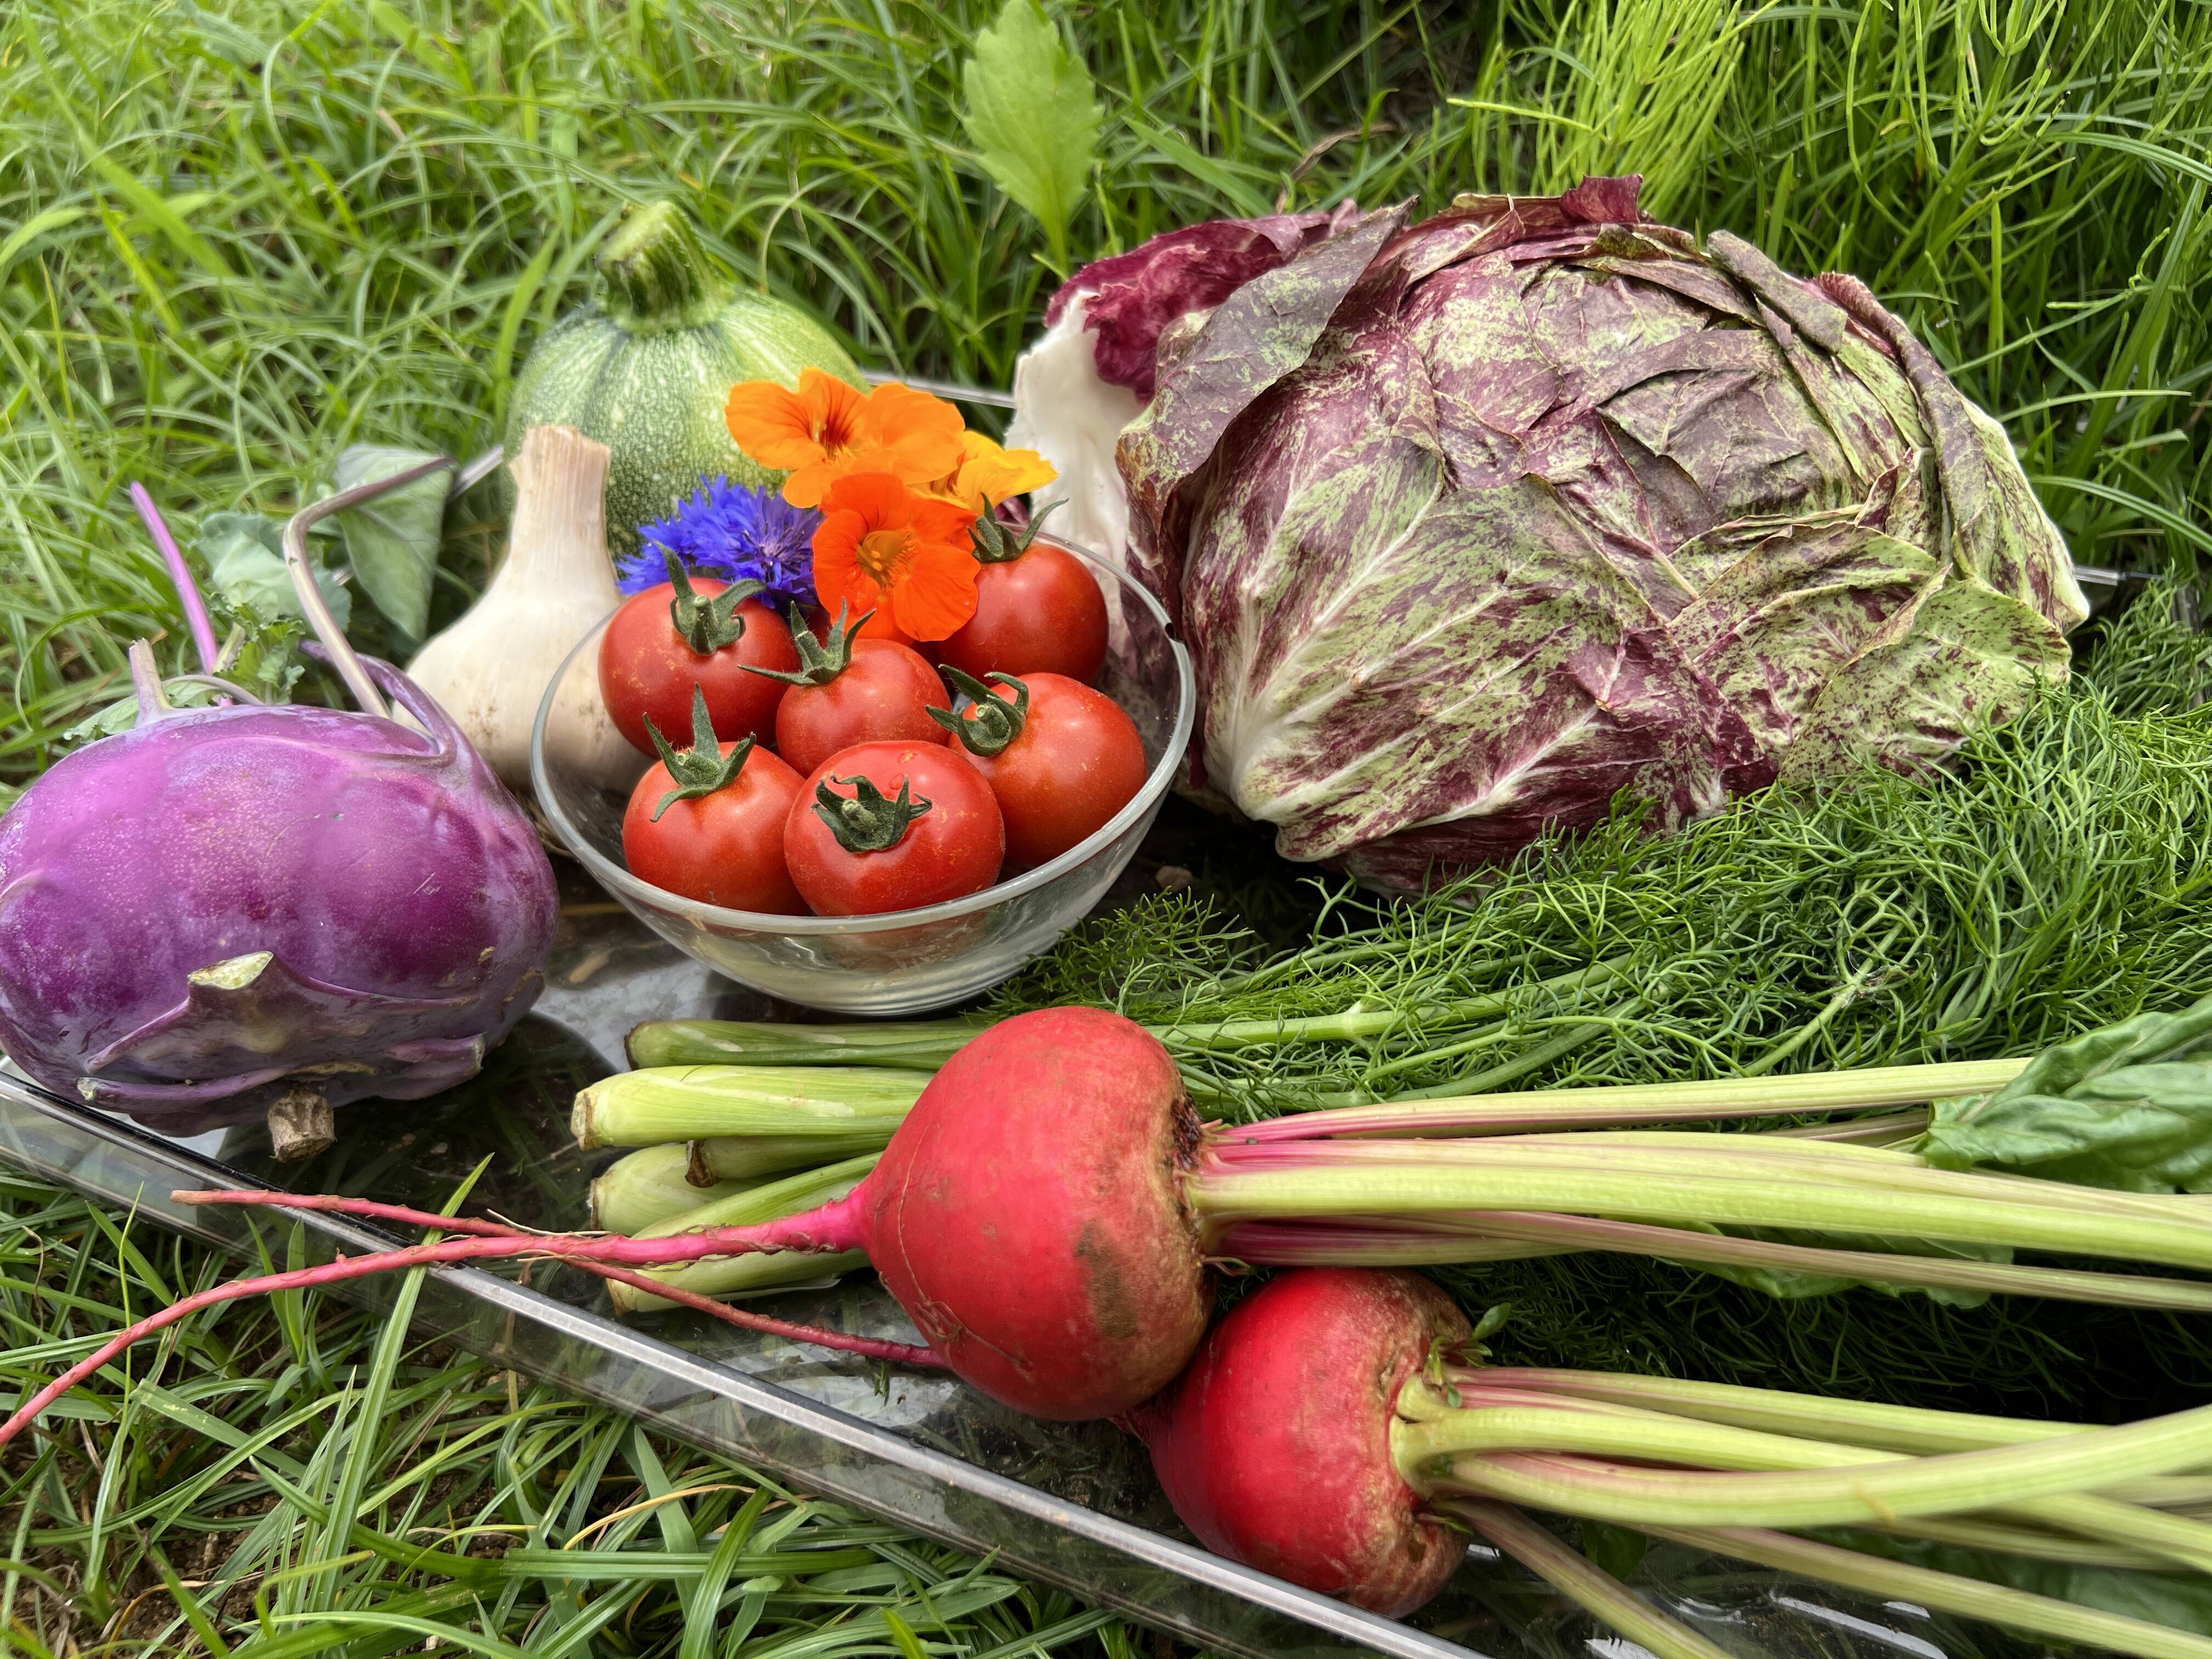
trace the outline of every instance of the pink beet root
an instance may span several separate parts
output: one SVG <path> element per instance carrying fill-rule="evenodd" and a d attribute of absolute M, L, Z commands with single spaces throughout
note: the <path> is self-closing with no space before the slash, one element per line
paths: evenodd
<path fill-rule="evenodd" d="M 1157 1474 L 1177 1514 L 1210 1549 L 1251 1566 L 1388 1616 L 1402 1617 L 1437 1595 L 1464 1555 L 1464 1537 L 1422 1511 L 1421 1499 L 1395 1470 L 1389 1432 L 1400 1390 L 1439 1341 L 1448 1347 L 1471 1338 L 1467 1320 L 1440 1290 L 1409 1273 L 1316 1267 L 1283 1273 L 1235 1307 L 1207 1337 L 1182 1377 L 1129 1420 L 1150 1447 Z"/>
<path fill-rule="evenodd" d="M 1172 1379 L 1204 1333 L 1210 1302 L 1198 1237 L 1180 1196 L 1178 1176 L 1194 1158 L 1200 1128 L 1167 1051 L 1138 1024 L 1102 1010 L 1059 1007 L 1004 1020 L 963 1048 L 939 1073 L 890 1141 L 876 1170 L 848 1197 L 871 1263 L 931 1344 L 962 1378 L 995 1399 L 1038 1418 L 1081 1421 L 1127 1412 Z"/>
<path fill-rule="evenodd" d="M 963 1047 L 938 1073 L 890 1139 L 875 1170 L 843 1199 L 811 1212 L 714 1235 L 731 1249 L 865 1250 L 883 1281 L 949 1367 L 972 1387 L 1033 1417 L 1073 1421 L 1117 1416 L 1138 1407 L 1175 1376 L 1203 1334 L 1211 1303 L 1200 1240 L 1180 1187 L 1196 1159 L 1201 1129 L 1165 1048 L 1135 1023 L 1102 1010 L 1063 1006 L 1003 1020 Z"/>

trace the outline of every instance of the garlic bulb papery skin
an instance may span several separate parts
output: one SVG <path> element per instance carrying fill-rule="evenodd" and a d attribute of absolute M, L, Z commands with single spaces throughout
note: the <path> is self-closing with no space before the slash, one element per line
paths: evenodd
<path fill-rule="evenodd" d="M 572 649 L 621 603 L 606 544 L 603 501 L 611 451 L 569 426 L 531 427 L 510 465 L 517 491 L 507 553 L 483 595 L 468 612 L 428 643 L 408 667 L 409 675 L 444 708 L 510 789 L 528 799 L 532 730 L 547 686 Z M 549 714 L 546 744 L 549 764 L 607 788 L 629 789 L 650 763 L 615 729 L 598 689 L 595 653 L 585 652 Z"/>
<path fill-rule="evenodd" d="M 1051 532 L 1120 565 L 1126 565 L 1129 512 L 1126 489 L 1115 459 L 1115 443 L 1121 430 L 1142 411 L 1144 403 L 1128 388 L 1104 380 L 1097 373 L 1092 337 L 1084 325 L 1088 295 L 1074 295 L 1059 319 L 1020 356 L 1015 367 L 1013 390 L 1015 410 L 1005 440 L 1009 447 L 1033 448 L 1056 469 L 1058 479 L 1030 495 L 1032 510 L 1056 499 L 1066 502 L 1049 522 Z"/>

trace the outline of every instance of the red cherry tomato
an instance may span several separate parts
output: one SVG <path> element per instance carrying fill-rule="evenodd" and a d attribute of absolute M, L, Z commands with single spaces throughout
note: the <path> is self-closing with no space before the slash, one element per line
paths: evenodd
<path fill-rule="evenodd" d="M 775 714 L 775 738 L 778 751 L 794 769 L 808 773 L 842 750 L 877 740 L 949 744 L 951 733 L 931 718 L 930 708 L 949 711 L 952 701 L 934 669 L 910 647 L 857 634 L 841 623 L 829 623 L 822 633 L 794 633 L 801 665 Z"/>
<path fill-rule="evenodd" d="M 1038 540 L 1009 562 L 981 563 L 977 576 L 977 611 L 971 620 L 938 646 L 938 660 L 980 679 L 996 672 L 1025 678 L 1033 673 L 1050 673 L 1088 683 L 1096 678 L 1103 662 L 1108 636 L 1108 614 L 1100 586 L 1083 561 L 1060 548 Z"/>
<path fill-rule="evenodd" d="M 689 726 L 693 686 L 703 690 L 717 737 L 731 742 L 750 736 L 764 742 L 773 738 L 775 715 L 786 688 L 776 681 L 744 672 L 746 666 L 787 672 L 799 667 L 798 655 L 785 623 L 756 599 L 737 605 L 732 622 L 742 625 L 742 633 L 707 653 L 697 651 L 679 634 L 672 616 L 672 604 L 678 596 L 672 584 L 662 584 L 633 595 L 614 615 L 601 641 L 599 668 L 601 694 L 617 729 L 642 753 L 654 752 L 644 726 L 647 717 L 672 742 Z M 702 604 L 724 591 L 727 585 L 713 578 L 692 577 L 688 585 Z"/>
<path fill-rule="evenodd" d="M 806 779 L 783 827 L 785 859 L 799 891 L 817 913 L 832 915 L 872 915 L 927 906 L 979 891 L 996 880 L 1004 854 L 1005 830 L 992 791 L 978 772 L 951 748 L 931 743 L 874 742 L 848 749 L 820 764 Z M 836 829 L 824 813 L 837 815 Z"/>
<path fill-rule="evenodd" d="M 1009 864 L 1039 866 L 1081 842 L 1110 820 L 1140 789 L 1149 771 L 1140 738 L 1129 717 L 1105 695 L 1066 676 L 1040 672 L 1020 678 L 1000 675 L 1000 687 L 986 687 L 955 671 L 953 682 L 976 701 L 962 714 L 958 736 L 969 759 L 990 784 L 1005 820 Z"/>
<path fill-rule="evenodd" d="M 782 915 L 805 914 L 806 905 L 791 878 L 783 850 L 783 825 L 800 793 L 801 775 L 774 753 L 750 744 L 732 779 L 706 793 L 660 804 L 680 786 L 662 761 L 650 767 L 633 790 L 623 823 L 623 852 L 630 873 L 655 886 L 694 900 L 734 909 Z M 724 742 L 716 746 L 725 762 L 740 745 Z M 697 750 L 696 747 L 678 756 L 679 763 Z"/>

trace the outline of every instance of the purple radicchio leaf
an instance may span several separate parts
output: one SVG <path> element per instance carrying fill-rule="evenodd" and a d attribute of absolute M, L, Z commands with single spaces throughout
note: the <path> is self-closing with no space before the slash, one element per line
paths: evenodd
<path fill-rule="evenodd" d="M 1155 349 L 1161 331 L 1179 317 L 1217 305 L 1245 283 L 1284 264 L 1304 248 L 1343 228 L 1358 212 L 1348 201 L 1334 210 L 1206 222 L 1156 236 L 1133 251 L 1094 262 L 1079 270 L 1050 299 L 1044 316 L 1048 327 L 1057 322 L 1076 295 L 1086 295 L 1085 327 L 1092 333 L 1095 363 L 1101 378 L 1149 399 L 1155 387 Z"/>
<path fill-rule="evenodd" d="M 1875 763 L 1917 770 L 2066 673 L 2065 632 L 2086 614 L 2065 550 L 1996 423 L 1968 403 L 1912 335 L 1852 278 L 1797 279 L 1735 237 L 1693 238 L 1639 216 L 1633 180 L 1593 179 L 1557 198 L 1468 198 L 1411 228 L 1380 214 L 1303 250 L 1173 335 L 1153 403 L 1123 434 L 1117 454 L 1130 498 L 1131 568 L 1167 605 L 1194 658 L 1201 708 L 1186 783 L 1200 798 L 1274 828 L 1279 851 L 1398 887 L 1510 854 L 1546 832 L 1593 823 L 1626 792 L 1666 828 L 1784 775 L 1817 779 Z"/>

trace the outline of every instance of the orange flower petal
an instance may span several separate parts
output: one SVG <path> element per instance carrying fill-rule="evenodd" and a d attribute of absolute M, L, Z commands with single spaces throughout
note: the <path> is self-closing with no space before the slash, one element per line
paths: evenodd
<path fill-rule="evenodd" d="M 823 504 L 825 512 L 854 512 L 865 519 L 869 532 L 908 523 L 914 496 L 897 477 L 882 471 L 852 471 L 833 479 L 823 495 Z"/>
<path fill-rule="evenodd" d="M 885 451 L 890 460 L 886 469 L 909 483 L 923 484 L 951 472 L 960 464 L 964 424 L 957 408 L 945 400 L 894 381 L 874 387 L 859 409 L 854 422 L 855 448 Z"/>
<path fill-rule="evenodd" d="M 908 520 L 918 536 L 926 541 L 949 544 L 964 553 L 968 550 L 969 537 L 977 513 L 974 507 L 928 496 L 913 496 Z"/>
<path fill-rule="evenodd" d="M 909 562 L 890 592 L 891 614 L 900 628 L 919 641 L 945 639 L 972 619 L 977 608 L 976 574 L 979 567 L 966 550 L 939 542 L 919 542 Z"/>
<path fill-rule="evenodd" d="M 852 445 L 859 416 L 866 401 L 865 394 L 844 380 L 812 366 L 800 369 L 796 393 L 811 417 L 815 434 L 825 448 L 833 451 Z"/>
<path fill-rule="evenodd" d="M 750 380 L 733 386 L 726 402 L 725 419 L 732 441 L 747 456 L 763 466 L 787 468 L 819 459 L 824 451 L 814 434 L 814 424 L 806 405 L 790 391 L 771 380 Z"/>

